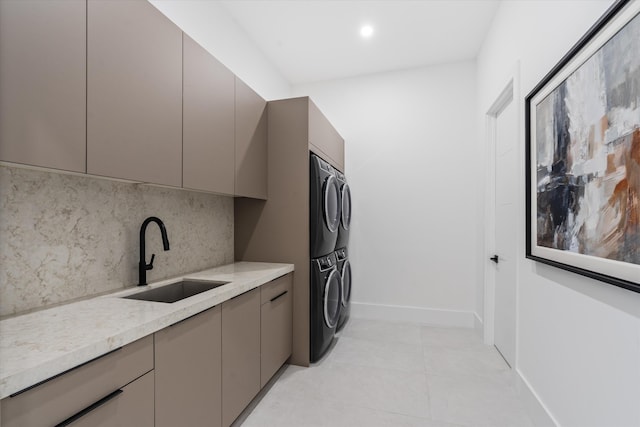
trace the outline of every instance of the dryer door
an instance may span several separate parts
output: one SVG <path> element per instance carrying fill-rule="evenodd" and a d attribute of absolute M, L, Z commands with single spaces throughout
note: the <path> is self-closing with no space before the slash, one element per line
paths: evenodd
<path fill-rule="evenodd" d="M 341 215 L 340 190 L 337 180 L 334 176 L 329 176 L 325 181 L 323 187 L 323 211 L 325 223 L 330 232 L 336 232 L 340 223 Z"/>
<path fill-rule="evenodd" d="M 341 189 L 341 221 L 342 227 L 346 230 L 348 230 L 350 226 L 351 216 L 351 195 L 349 186 L 345 183 Z"/>
<path fill-rule="evenodd" d="M 350 263 L 347 259 L 342 266 L 341 274 L 342 292 L 341 301 L 343 307 L 346 307 L 350 300 L 351 292 L 351 268 Z"/>
<path fill-rule="evenodd" d="M 327 327 L 334 328 L 338 322 L 339 318 L 341 303 L 341 295 L 340 276 L 337 269 L 333 269 L 327 278 L 324 289 L 323 305 L 324 309 L 324 320 Z"/>

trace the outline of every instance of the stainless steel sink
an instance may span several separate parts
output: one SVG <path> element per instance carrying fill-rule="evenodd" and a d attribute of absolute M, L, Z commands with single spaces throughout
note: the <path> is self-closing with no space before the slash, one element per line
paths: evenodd
<path fill-rule="evenodd" d="M 182 281 L 152 289 L 123 297 L 127 299 L 150 301 L 156 302 L 171 303 L 178 301 L 218 287 L 230 283 L 223 281 L 206 281 L 182 280 Z"/>

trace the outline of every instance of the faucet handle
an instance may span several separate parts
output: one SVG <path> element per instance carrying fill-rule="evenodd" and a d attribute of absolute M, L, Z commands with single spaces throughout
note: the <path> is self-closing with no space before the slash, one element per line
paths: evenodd
<path fill-rule="evenodd" d="M 145 266 L 147 271 L 153 269 L 153 264 L 155 256 L 155 254 L 152 254 L 151 258 L 150 263 Z"/>

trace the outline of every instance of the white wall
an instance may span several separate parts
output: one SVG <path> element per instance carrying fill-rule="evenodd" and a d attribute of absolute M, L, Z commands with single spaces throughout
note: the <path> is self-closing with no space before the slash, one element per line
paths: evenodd
<path fill-rule="evenodd" d="M 245 32 L 222 6 L 214 1 L 190 0 L 148 0 L 156 7 L 183 30 L 187 34 L 201 45 L 264 98 L 270 100 L 291 97 L 291 88 L 289 83 L 280 72 L 266 57 Z"/>
<path fill-rule="evenodd" d="M 524 259 L 524 229 L 518 237 L 521 249 L 518 278 L 519 291 L 518 348 L 517 371 L 559 426 L 640 426 L 640 406 L 636 403 L 640 392 L 640 295 L 557 269 Z M 602 14 L 612 2 L 608 0 L 570 1 L 503 1 L 478 58 L 478 122 L 484 124 L 484 115 L 501 91 L 516 61 L 520 61 L 521 92 L 517 98 L 523 108 L 525 96 Z M 524 193 L 524 177 L 522 173 L 514 178 Z M 519 217 L 524 218 L 524 206 L 521 202 Z M 479 256 L 485 257 L 480 241 Z M 519 144 L 525 140 L 522 128 Z M 488 142 L 481 138 L 483 150 Z M 476 306 L 477 312 L 482 313 L 482 306 Z M 478 135 L 485 135 L 481 128 Z"/>
<path fill-rule="evenodd" d="M 346 140 L 346 173 L 351 188 L 354 214 L 349 246 L 354 278 L 353 316 L 398 319 L 472 327 L 476 281 L 475 255 L 477 171 L 475 110 L 476 102 L 476 71 L 474 61 L 453 64 L 304 85 L 294 86 L 294 94 L 310 96 Z"/>

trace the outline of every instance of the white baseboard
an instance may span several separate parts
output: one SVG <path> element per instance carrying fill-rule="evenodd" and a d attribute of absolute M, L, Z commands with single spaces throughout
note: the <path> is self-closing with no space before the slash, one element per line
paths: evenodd
<path fill-rule="evenodd" d="M 483 320 L 479 317 L 477 313 L 473 312 L 474 318 L 474 325 L 473 327 L 476 333 L 479 337 L 483 338 L 484 334 L 484 327 Z"/>
<path fill-rule="evenodd" d="M 525 405 L 526 410 L 533 423 L 537 427 L 556 427 L 559 425 L 541 401 L 529 383 L 517 369 L 515 373 L 517 389 L 522 401 Z"/>
<path fill-rule="evenodd" d="M 352 302 L 350 315 L 355 318 L 395 321 L 425 324 L 438 326 L 475 328 L 476 316 L 473 312 L 424 308 L 420 307 L 387 305 L 379 304 L 360 303 Z"/>

